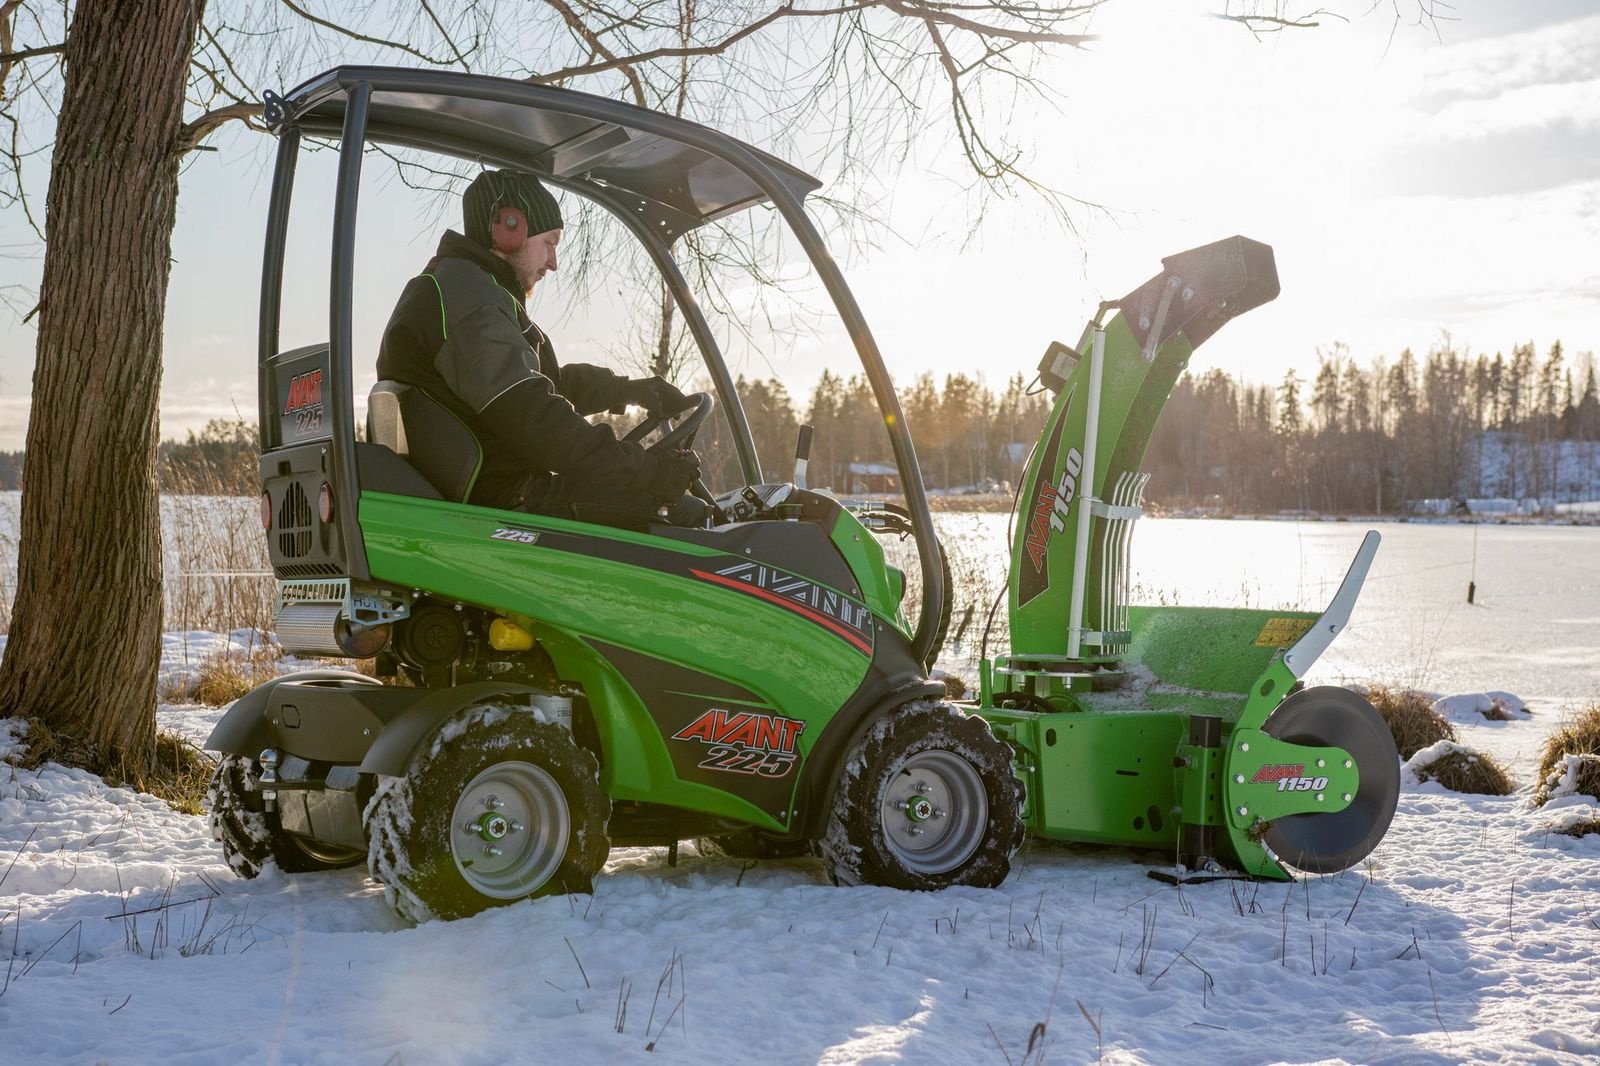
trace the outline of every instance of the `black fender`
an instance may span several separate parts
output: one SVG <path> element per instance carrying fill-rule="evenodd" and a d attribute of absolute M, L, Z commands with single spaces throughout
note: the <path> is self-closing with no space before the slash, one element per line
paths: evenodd
<path fill-rule="evenodd" d="M 445 721 L 469 706 L 489 702 L 493 696 L 514 696 L 520 703 L 524 697 L 538 694 L 540 690 L 523 685 L 487 681 L 440 689 L 416 690 L 420 698 L 388 722 L 368 749 L 359 767 L 359 772 L 399 777 L 405 773 L 417 751 Z"/>
<path fill-rule="evenodd" d="M 873 725 L 900 706 L 919 699 L 945 698 L 947 690 L 943 682 L 926 680 L 919 675 L 885 686 L 880 686 L 864 700 L 851 702 L 857 706 L 866 705 L 866 710 L 848 721 L 840 721 L 845 715 L 836 716 L 822 735 L 807 761 L 807 772 L 797 789 L 796 806 L 800 816 L 791 827 L 790 838 L 818 839 L 826 830 L 842 775 L 844 760 Z"/>
<path fill-rule="evenodd" d="M 272 701 L 272 691 L 284 684 L 337 681 L 370 686 L 380 686 L 380 681 L 351 671 L 333 670 L 315 670 L 279 676 L 260 685 L 237 700 L 217 723 L 203 746 L 205 750 L 254 757 L 266 748 L 278 746 L 280 737 L 268 714 Z"/>
<path fill-rule="evenodd" d="M 855 694 L 828 723 L 807 758 L 805 772 L 797 787 L 793 805 L 796 815 L 790 824 L 789 838 L 816 839 L 826 831 L 846 757 L 869 728 L 887 714 L 906 703 L 923 698 L 945 698 L 947 690 L 943 682 L 929 679 L 903 635 L 895 628 L 879 621 L 879 630 L 867 676 Z"/>

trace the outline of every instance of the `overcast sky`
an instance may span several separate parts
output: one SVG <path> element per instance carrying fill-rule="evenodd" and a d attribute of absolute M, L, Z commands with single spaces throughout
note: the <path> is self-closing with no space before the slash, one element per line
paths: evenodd
<path fill-rule="evenodd" d="M 882 195 L 893 230 L 874 250 L 844 256 L 847 274 L 901 386 L 922 372 L 979 374 L 997 390 L 1014 371 L 1030 373 L 1050 339 L 1074 341 L 1099 298 L 1121 295 L 1157 271 L 1162 256 L 1239 232 L 1274 246 L 1283 295 L 1225 328 L 1198 352 L 1195 367 L 1219 366 L 1250 381 L 1278 381 L 1289 367 L 1313 373 L 1318 351 L 1343 341 L 1359 360 L 1429 348 L 1446 330 L 1458 348 L 1491 353 L 1531 339 L 1543 353 L 1558 337 L 1570 353 L 1600 347 L 1600 2 L 1514 3 L 1461 0 L 1432 33 L 1392 24 L 1383 13 L 1261 39 L 1201 14 L 1215 5 L 1121 0 L 1096 17 L 1100 43 L 1063 56 L 1047 74 L 1065 103 L 1013 116 L 1013 137 L 1033 143 L 1032 172 L 1105 211 L 1078 210 L 1076 235 L 1054 227 L 1036 200 L 996 204 L 970 239 L 953 154 L 928 145 Z M 219 151 L 195 156 L 184 172 L 169 299 L 161 434 L 176 437 L 214 417 L 253 416 L 256 295 L 270 161 L 265 138 L 240 132 L 218 138 Z M 371 352 L 402 282 L 422 268 L 442 225 L 459 222 L 375 174 L 361 229 L 356 345 Z M 839 331 L 824 319 L 808 336 L 742 342 L 722 327 L 736 372 L 783 378 L 802 401 L 824 365 L 847 374 L 858 368 Z M 605 361 L 616 349 L 614 304 L 593 301 L 581 307 L 559 274 L 533 304 L 565 361 Z M 314 207 L 298 218 L 284 345 L 325 338 L 326 225 Z M 35 332 L 0 308 L 0 450 L 23 447 Z M 25 247 L 15 219 L 0 222 L 0 283 L 36 284 L 40 260 Z M 816 284 L 796 269 L 791 286 L 798 308 L 821 306 Z M 328 167 L 325 152 L 302 166 L 296 201 Z M 370 361 L 358 359 L 358 381 L 371 381 Z"/>

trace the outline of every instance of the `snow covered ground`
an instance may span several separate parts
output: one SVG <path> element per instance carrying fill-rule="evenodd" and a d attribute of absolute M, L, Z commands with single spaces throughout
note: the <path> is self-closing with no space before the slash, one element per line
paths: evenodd
<path fill-rule="evenodd" d="M 117 1063 L 886 1062 L 952 1063 L 1113 1062 L 1579 1063 L 1600 1057 L 1600 835 L 1574 839 L 1550 831 L 1577 811 L 1600 815 L 1594 800 L 1568 796 L 1535 810 L 1526 797 L 1540 745 L 1568 714 L 1600 694 L 1595 651 L 1595 541 L 1507 533 L 1506 555 L 1560 567 L 1560 581 L 1535 569 L 1501 577 L 1480 543 L 1480 609 L 1434 606 L 1421 565 L 1457 600 L 1468 572 L 1467 546 L 1391 538 L 1333 673 L 1374 676 L 1401 652 L 1426 656 L 1431 687 L 1467 693 L 1445 707 L 1466 746 L 1502 760 L 1524 789 L 1511 797 L 1463 797 L 1408 775 L 1392 830 L 1367 864 L 1289 886 L 1216 882 L 1179 889 L 1147 878 L 1164 856 L 1034 842 L 1001 888 L 924 894 L 832 887 L 810 859 L 751 866 L 683 851 L 675 868 L 660 849 L 618 849 L 591 896 L 529 901 L 462 921 L 410 927 L 394 916 L 361 869 L 240 882 L 223 863 L 201 820 L 73 769 L 0 770 L 1 1063 Z M 1488 722 L 1460 680 L 1522 694 L 1532 713 Z M 221 711 L 193 706 L 159 707 L 161 724 L 202 739 Z M 222 638 L 169 634 L 163 672 L 179 672 Z M 1302 571 L 1315 570 L 1323 532 L 1300 533 Z M 1360 530 L 1327 526 L 1329 560 Z M 1219 573 L 1240 574 L 1220 545 L 1203 558 Z M 1280 597 L 1265 585 L 1243 597 L 1262 605 Z M 1243 528 L 1238 552 L 1266 559 Z M 0 748 L 19 740 L 0 722 Z"/>

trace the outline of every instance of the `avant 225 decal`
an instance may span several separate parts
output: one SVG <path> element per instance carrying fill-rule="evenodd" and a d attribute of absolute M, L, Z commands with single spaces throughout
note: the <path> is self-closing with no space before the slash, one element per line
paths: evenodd
<path fill-rule="evenodd" d="M 698 764 L 701 769 L 730 773 L 755 774 L 771 778 L 785 778 L 795 766 L 797 742 L 806 725 L 804 721 L 754 712 L 735 712 L 712 707 L 672 735 L 673 740 L 703 743 L 707 748 L 706 757 Z"/>

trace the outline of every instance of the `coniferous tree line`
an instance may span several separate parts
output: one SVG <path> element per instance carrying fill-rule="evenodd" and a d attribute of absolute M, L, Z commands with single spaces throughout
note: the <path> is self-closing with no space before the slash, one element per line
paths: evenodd
<path fill-rule="evenodd" d="M 1318 370 L 1309 382 L 1291 369 L 1277 386 L 1239 383 L 1218 370 L 1183 377 L 1176 386 L 1152 441 L 1144 467 L 1153 473 L 1150 496 L 1174 508 L 1212 504 L 1231 511 L 1305 510 L 1338 513 L 1399 512 L 1412 500 L 1502 497 L 1545 501 L 1600 498 L 1600 449 L 1565 443 L 1600 441 L 1600 401 L 1592 352 L 1569 363 L 1559 341 L 1540 359 L 1532 342 L 1515 346 L 1511 353 L 1468 357 L 1445 341 L 1419 359 L 1407 348 L 1393 362 L 1379 356 L 1363 367 L 1341 347 L 1320 354 Z"/>
<path fill-rule="evenodd" d="M 11 490 L 20 488 L 24 456 L 24 452 L 20 451 L 13 452 L 0 452 L 0 490 Z"/>
<path fill-rule="evenodd" d="M 1600 443 L 1586 451 L 1562 442 L 1600 442 L 1600 385 L 1592 352 L 1569 361 L 1559 341 L 1540 357 L 1532 343 L 1514 346 L 1510 353 L 1469 357 L 1445 342 L 1418 359 L 1410 350 L 1361 365 L 1341 346 L 1320 354 L 1317 373 L 1308 381 L 1292 368 L 1277 385 L 1240 382 L 1218 369 L 1182 376 L 1171 395 L 1144 458 L 1153 503 L 1173 508 L 1214 506 L 1226 511 L 1304 510 L 1328 513 L 1402 512 L 1410 499 L 1494 496 L 1541 499 L 1600 498 Z M 931 489 L 1009 491 L 1021 477 L 1029 450 L 1041 432 L 1053 398 L 1016 375 L 998 393 L 974 376 L 922 374 L 900 395 L 925 481 Z M 850 464 L 891 465 L 889 441 L 865 377 L 824 372 L 802 404 L 776 379 L 736 381 L 767 479 L 788 479 L 800 424 L 814 426 L 808 483 L 844 493 L 858 492 L 860 479 Z M 253 495 L 259 490 L 256 427 L 238 419 L 218 421 L 160 447 L 159 471 L 165 492 Z M 708 483 L 720 489 L 741 481 L 726 425 L 714 417 L 696 442 Z M 0 452 L 0 488 L 19 488 L 24 454 Z"/>
<path fill-rule="evenodd" d="M 976 378 L 963 374 L 946 375 L 941 389 L 930 372 L 922 374 L 900 395 L 925 483 L 935 489 L 979 489 L 1008 487 L 1020 478 L 1029 448 L 1042 430 L 1052 398 L 1042 391 L 1030 391 L 1022 374 L 1014 375 L 998 395 Z M 851 472 L 851 464 L 892 465 L 889 437 L 869 384 L 861 374 L 847 379 L 825 369 L 802 407 L 778 380 L 736 381 L 767 480 L 786 480 L 791 476 L 799 428 L 803 421 L 815 430 L 808 465 L 807 484 L 846 493 L 860 491 L 861 474 Z M 732 485 L 739 481 L 738 464 L 724 425 L 719 421 L 695 443 L 710 485 Z"/>

